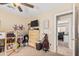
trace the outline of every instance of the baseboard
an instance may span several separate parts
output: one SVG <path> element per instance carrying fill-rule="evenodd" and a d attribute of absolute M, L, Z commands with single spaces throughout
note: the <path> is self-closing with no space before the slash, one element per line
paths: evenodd
<path fill-rule="evenodd" d="M 27 45 L 30 47 L 35 48 L 35 47 L 31 45 Z"/>
<path fill-rule="evenodd" d="M 56 53 L 57 52 L 52 49 L 49 49 L 50 52 Z"/>

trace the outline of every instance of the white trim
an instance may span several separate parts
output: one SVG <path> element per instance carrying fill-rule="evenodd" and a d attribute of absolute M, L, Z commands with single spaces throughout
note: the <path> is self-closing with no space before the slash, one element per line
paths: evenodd
<path fill-rule="evenodd" d="M 73 4 L 73 32 L 74 31 L 75 31 L 74 27 L 75 28 L 74 24 L 75 26 L 75 4 Z M 74 39 L 73 44 L 73 56 L 75 56 L 75 39 L 74 41 L 75 37 L 73 37 L 73 41 Z M 74 33 L 75 35 L 75 32 Z M 74 35 L 73 34 L 73 36 L 74 36 Z"/>
<path fill-rule="evenodd" d="M 73 10 L 69 10 L 69 11 L 62 12 L 57 14 L 55 14 L 55 17 L 64 15 L 68 14 L 73 13 Z"/>
<path fill-rule="evenodd" d="M 78 14 L 75 4 L 73 4 L 73 34 L 74 32 L 73 37 L 73 41 L 74 39 L 73 44 L 74 44 L 73 47 L 74 48 L 73 51 L 73 56 L 78 55 L 78 33 L 77 35 L 78 31 L 78 15 L 77 17 Z"/>

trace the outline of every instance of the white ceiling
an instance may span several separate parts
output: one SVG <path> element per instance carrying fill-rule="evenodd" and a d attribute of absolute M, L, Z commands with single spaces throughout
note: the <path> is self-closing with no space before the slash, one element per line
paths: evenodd
<path fill-rule="evenodd" d="M 6 7 L 6 5 L 0 5 L 0 10 L 2 8 L 6 10 L 8 12 L 10 12 L 24 17 L 31 16 L 35 16 L 46 12 L 52 10 L 50 9 L 54 10 L 53 9 L 62 5 L 64 4 L 52 3 L 30 3 L 35 6 L 33 7 L 35 8 L 31 8 L 21 5 L 21 6 L 23 10 L 23 12 L 19 12 L 17 8 L 14 8 L 14 9 Z"/>

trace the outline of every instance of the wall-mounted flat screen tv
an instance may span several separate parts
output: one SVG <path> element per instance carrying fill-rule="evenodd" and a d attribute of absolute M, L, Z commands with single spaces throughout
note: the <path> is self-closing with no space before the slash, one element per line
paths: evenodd
<path fill-rule="evenodd" d="M 35 27 L 39 26 L 39 24 L 38 20 L 33 20 L 35 21 L 31 21 L 31 27 Z"/>

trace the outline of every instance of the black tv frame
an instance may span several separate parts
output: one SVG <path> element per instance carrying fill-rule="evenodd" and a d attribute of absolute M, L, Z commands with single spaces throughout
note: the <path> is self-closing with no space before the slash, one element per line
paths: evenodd
<path fill-rule="evenodd" d="M 38 20 L 34 20 L 32 21 L 31 22 L 31 27 L 38 27 L 39 25 L 39 21 Z"/>

